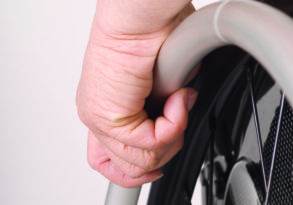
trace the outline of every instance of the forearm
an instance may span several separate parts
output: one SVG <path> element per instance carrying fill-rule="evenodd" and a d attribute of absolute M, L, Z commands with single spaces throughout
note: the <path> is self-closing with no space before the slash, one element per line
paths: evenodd
<path fill-rule="evenodd" d="M 161 1 L 155 0 L 98 0 L 97 4 L 97 8 L 96 19 L 99 25 L 105 30 L 110 33 L 135 34 L 141 34 L 152 33 L 160 30 L 169 24 L 173 23 L 177 15 L 189 4 L 188 8 L 186 13 L 190 13 L 190 10 L 193 10 L 191 5 L 190 0 L 181 0 L 177 1 L 163 0 Z"/>

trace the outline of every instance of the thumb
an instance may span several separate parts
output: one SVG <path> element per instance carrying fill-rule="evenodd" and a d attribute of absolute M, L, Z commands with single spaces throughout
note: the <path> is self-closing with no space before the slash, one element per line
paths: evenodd
<path fill-rule="evenodd" d="M 194 89 L 190 88 L 182 88 L 170 96 L 167 100 L 164 106 L 163 112 L 163 116 L 156 119 L 155 126 L 155 134 L 157 139 L 165 144 L 171 143 L 179 137 L 184 131 L 187 125 L 188 116 L 188 112 L 192 107 L 196 101 L 197 93 Z"/>

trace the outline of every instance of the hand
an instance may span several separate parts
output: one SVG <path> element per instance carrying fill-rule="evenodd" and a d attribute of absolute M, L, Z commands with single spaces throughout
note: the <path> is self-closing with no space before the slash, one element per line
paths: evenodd
<path fill-rule="evenodd" d="M 196 100 L 196 92 L 190 88 L 183 88 L 170 95 L 165 103 L 162 115 L 154 120 L 149 119 L 144 107 L 146 99 L 151 92 L 153 81 L 153 67 L 160 47 L 169 34 L 178 24 L 182 20 L 194 10 L 189 0 L 178 0 L 174 1 L 160 0 L 98 0 L 97 7 L 97 12 L 94 19 L 91 36 L 85 56 L 83 69 L 77 92 L 77 106 L 80 119 L 89 128 L 88 141 L 88 160 L 91 167 L 99 172 L 113 182 L 125 187 L 132 187 L 153 181 L 162 176 L 159 168 L 168 162 L 181 148 L 183 144 L 183 133 L 187 124 L 188 112 Z"/>

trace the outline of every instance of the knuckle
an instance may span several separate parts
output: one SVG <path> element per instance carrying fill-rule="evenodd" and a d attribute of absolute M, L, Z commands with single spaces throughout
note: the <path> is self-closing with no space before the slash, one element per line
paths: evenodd
<path fill-rule="evenodd" d="M 143 176 L 145 174 L 145 170 L 142 169 L 134 166 L 133 164 L 132 167 L 128 172 L 127 175 L 132 178 L 137 178 Z"/>
<path fill-rule="evenodd" d="M 137 183 L 139 182 L 131 178 L 127 175 L 123 174 L 122 176 L 123 177 L 119 179 L 121 180 L 113 181 L 113 182 L 118 185 L 125 188 L 129 188 L 138 187 L 136 186 L 141 185 L 141 183 Z"/>
<path fill-rule="evenodd" d="M 175 134 L 171 133 L 167 133 L 169 134 L 164 136 L 162 136 L 162 139 L 158 139 L 154 145 L 151 150 L 161 150 L 173 143 L 174 140 L 173 137 L 171 139 L 169 136 L 167 136 L 171 134 L 172 137 Z"/>
<path fill-rule="evenodd" d="M 155 169 L 158 165 L 160 161 L 159 157 L 158 157 L 157 153 L 156 153 L 153 151 L 145 151 L 144 153 L 144 157 L 146 164 L 145 162 L 144 168 L 148 170 L 149 171 Z"/>
<path fill-rule="evenodd" d="M 132 188 L 136 187 L 140 185 L 142 185 L 142 183 L 138 183 L 140 182 L 134 180 L 128 176 L 124 174 L 125 175 L 122 175 L 120 179 L 115 179 L 112 177 L 107 178 L 112 182 L 122 187 L 127 188 Z"/>
<path fill-rule="evenodd" d="M 146 169 L 145 171 L 144 167 L 136 166 L 136 164 L 131 164 L 129 163 L 126 170 L 125 169 L 125 173 L 129 176 L 133 178 L 136 178 L 141 176 L 145 174 L 146 173 Z M 127 154 L 127 155 L 136 156 L 137 154 L 133 152 L 132 152 L 131 148 L 127 145 L 123 144 L 122 147 L 123 152 Z M 138 161 L 137 157 L 134 161 Z"/>
<path fill-rule="evenodd" d="M 158 150 L 165 146 L 165 143 L 161 140 L 155 139 L 157 138 L 151 138 L 148 142 L 147 144 L 148 150 Z"/>

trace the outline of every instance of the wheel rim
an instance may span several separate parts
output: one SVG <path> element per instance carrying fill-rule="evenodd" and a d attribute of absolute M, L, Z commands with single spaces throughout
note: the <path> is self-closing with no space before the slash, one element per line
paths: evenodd
<path fill-rule="evenodd" d="M 247 85 L 249 92 L 249 98 L 248 102 L 251 107 L 251 121 L 254 125 L 254 142 L 258 145 L 253 148 L 257 150 L 258 158 L 258 179 L 252 177 L 251 180 L 260 182 L 261 186 L 262 196 L 258 193 L 259 197 L 259 203 L 255 202 L 255 204 L 289 204 L 293 202 L 293 194 L 292 190 L 293 182 L 292 174 L 293 168 L 292 169 L 293 161 L 286 156 L 286 154 L 293 155 L 293 137 L 291 140 L 290 136 L 293 136 L 293 128 L 288 124 L 293 122 L 293 114 L 292 109 L 287 101 L 283 92 L 280 92 L 279 97 L 279 101 L 273 120 L 268 122 L 270 124 L 270 129 L 267 137 L 262 137 L 261 125 L 259 117 L 257 101 L 256 97 L 254 81 L 252 71 L 247 71 Z M 230 185 L 234 183 L 229 179 L 227 181 L 226 192 L 223 204 L 246 204 L 250 201 L 249 197 L 244 197 L 240 196 L 245 192 L 246 188 L 242 186 L 242 192 L 233 195 L 237 200 L 242 200 L 242 203 L 238 201 L 232 203 L 227 194 Z M 214 176 L 214 166 L 209 166 L 209 180 L 207 204 L 218 204 L 218 200 L 214 200 L 215 193 L 215 189 L 212 176 Z M 251 160 L 244 154 L 239 154 L 238 159 L 235 160 L 235 164 L 231 169 L 229 178 L 236 174 L 233 167 L 242 162 L 249 166 Z M 210 147 L 208 164 L 214 164 L 214 158 L 210 156 L 216 151 L 213 151 L 215 145 L 210 146 Z M 234 188 L 238 186 L 233 185 L 233 189 L 241 189 L 239 188 Z M 287 176 L 285 177 L 279 175 L 281 174 Z M 244 142 L 243 146 L 247 146 Z"/>

